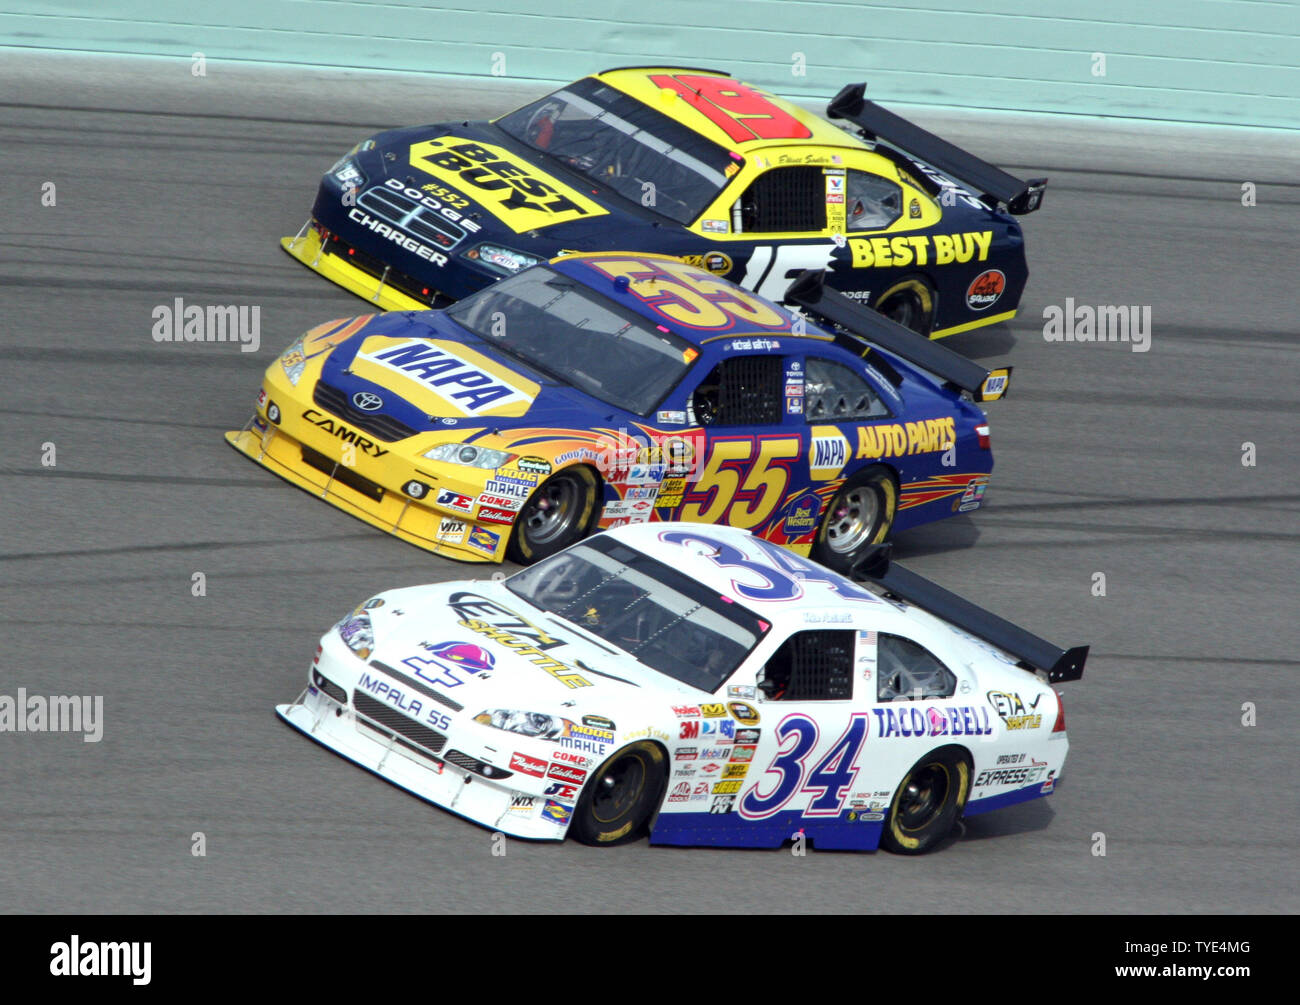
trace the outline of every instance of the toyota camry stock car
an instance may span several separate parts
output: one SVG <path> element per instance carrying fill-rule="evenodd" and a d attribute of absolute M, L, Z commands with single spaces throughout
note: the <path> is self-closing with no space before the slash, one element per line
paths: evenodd
<path fill-rule="evenodd" d="M 682 519 L 743 527 L 842 569 L 888 533 L 980 507 L 993 463 L 985 414 L 975 403 L 1005 393 L 1011 368 L 989 371 L 823 286 L 810 271 L 788 294 L 826 328 L 677 259 L 619 254 L 566 256 L 506 278 L 442 311 L 390 312 L 327 323 L 300 337 L 266 372 L 253 417 L 226 439 L 248 457 L 346 512 L 425 549 L 465 560 L 531 562 L 560 550 L 594 530 L 628 523 Z"/>
<path fill-rule="evenodd" d="M 827 268 L 829 285 L 920 332 L 939 337 L 1012 318 L 1027 279 L 1023 233 L 1014 217 L 1040 207 L 1046 179 L 1022 181 L 863 98 L 864 84 L 846 86 L 828 107 L 828 115 L 857 127 L 853 133 L 717 71 L 663 67 L 613 69 L 583 79 L 492 122 L 465 122 L 390 130 L 359 143 L 324 175 L 308 224 L 281 244 L 295 259 L 384 309 L 435 307 L 566 251 L 633 250 L 689 257 L 707 269 L 777 301 L 798 271 Z"/>
<path fill-rule="evenodd" d="M 323 745 L 418 796 L 491 829 L 524 838 L 561 839 L 569 832 L 588 844 L 615 845 L 649 831 L 654 844 L 776 846 L 800 833 L 820 847 L 923 853 L 950 834 L 957 819 L 1050 794 L 1059 782 L 1068 747 L 1062 701 L 1051 685 L 1081 677 L 1088 648 L 1061 649 L 889 562 L 887 544 L 864 556 L 855 582 L 739 529 L 685 523 L 632 525 L 594 536 L 505 580 L 448 583 L 387 591 L 361 604 L 322 638 L 299 700 L 276 708 L 286 722 Z"/>

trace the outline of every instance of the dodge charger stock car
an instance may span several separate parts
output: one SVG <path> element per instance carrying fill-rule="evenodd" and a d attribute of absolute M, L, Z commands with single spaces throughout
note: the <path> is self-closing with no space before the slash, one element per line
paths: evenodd
<path fill-rule="evenodd" d="M 266 372 L 251 421 L 226 439 L 248 457 L 344 511 L 422 548 L 464 560 L 529 562 L 551 555 L 598 528 L 677 519 L 738 526 L 843 570 L 891 532 L 977 509 L 983 501 L 993 461 L 986 418 L 978 404 L 1006 392 L 1011 368 L 990 371 L 842 296 L 809 271 L 786 294 L 819 324 L 678 259 L 610 253 L 566 256 L 506 278 L 442 311 L 394 312 L 329 322 L 300 337 Z"/>
<path fill-rule="evenodd" d="M 1052 685 L 1081 677 L 1088 648 L 1062 650 L 888 561 L 887 544 L 864 555 L 853 581 L 743 530 L 691 523 L 629 525 L 591 537 L 505 580 L 446 583 L 386 591 L 359 605 L 322 638 L 299 699 L 276 708 L 284 721 L 322 745 L 410 792 L 487 828 L 518 837 L 614 845 L 649 832 L 652 844 L 772 847 L 801 835 L 819 847 L 925 853 L 951 834 L 958 819 L 1048 795 L 1059 784 L 1068 748 L 1062 701 Z"/>
<path fill-rule="evenodd" d="M 795 274 L 807 269 L 829 269 L 828 285 L 918 331 L 936 338 L 1010 319 L 1015 314 L 1027 277 L 1023 232 L 1015 217 L 1040 207 L 1046 179 L 1022 181 L 865 99 L 863 84 L 849 85 L 828 105 L 827 115 L 854 128 L 851 132 L 717 71 L 666 67 L 612 69 L 584 78 L 492 122 L 464 122 L 389 130 L 357 144 L 324 175 L 308 223 L 281 244 L 295 259 L 383 309 L 437 307 L 566 251 L 630 250 L 683 256 L 770 299 L 779 299 Z"/>

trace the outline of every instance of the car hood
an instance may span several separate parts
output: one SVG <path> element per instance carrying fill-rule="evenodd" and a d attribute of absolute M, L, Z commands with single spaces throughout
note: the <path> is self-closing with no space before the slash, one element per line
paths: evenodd
<path fill-rule="evenodd" d="M 498 708 L 542 713 L 580 721 L 583 714 L 624 720 L 638 708 L 641 720 L 652 707 L 688 697 L 698 700 L 701 692 L 656 672 L 630 656 L 593 643 L 572 626 L 535 609 L 496 581 L 471 581 L 395 590 L 380 595 L 370 610 L 374 641 L 371 658 L 406 675 L 414 675 L 464 706 L 469 715 Z"/>
<path fill-rule="evenodd" d="M 680 227 L 565 168 L 562 162 L 524 146 L 487 121 L 400 128 L 376 135 L 363 163 L 372 188 L 403 186 L 426 193 L 469 221 L 470 234 L 462 247 L 469 249 L 474 241 L 497 241 L 513 249 L 548 258 L 565 249 L 599 246 L 615 227 L 631 247 L 642 247 L 649 235 L 657 247 Z"/>
<path fill-rule="evenodd" d="M 490 422 L 494 429 L 516 426 L 584 429 L 594 424 L 627 422 L 626 413 L 565 384 L 555 382 L 497 351 L 435 310 L 427 312 L 391 312 L 373 316 L 362 328 L 332 350 L 323 361 L 315 397 L 346 419 L 395 422 L 398 439 L 428 431 L 449 431 Z"/>

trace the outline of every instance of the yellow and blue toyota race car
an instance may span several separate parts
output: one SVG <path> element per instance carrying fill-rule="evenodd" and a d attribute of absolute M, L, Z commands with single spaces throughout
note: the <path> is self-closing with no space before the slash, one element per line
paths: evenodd
<path fill-rule="evenodd" d="M 253 418 L 227 440 L 266 468 L 364 521 L 421 547 L 464 560 L 530 562 L 556 553 L 596 529 L 665 519 L 730 524 L 844 570 L 889 532 L 980 507 L 993 463 L 985 414 L 975 403 L 1004 393 L 1010 369 L 990 371 L 825 287 L 818 273 L 806 272 L 786 294 L 824 327 L 677 259 L 621 253 L 565 256 L 504 279 L 442 311 L 384 313 L 326 323 L 300 337 L 266 372 Z"/>
<path fill-rule="evenodd" d="M 1022 181 L 863 98 L 864 84 L 849 85 L 829 104 L 827 114 L 854 127 L 853 133 L 715 70 L 633 66 L 588 76 L 492 122 L 466 122 L 389 130 L 357 144 L 324 175 L 308 224 L 281 245 L 301 263 L 383 309 L 418 309 L 444 305 L 563 252 L 623 249 L 680 257 L 777 301 L 795 275 L 806 269 L 828 269 L 827 285 L 923 334 L 938 338 L 1013 318 L 1028 276 L 1023 233 L 1015 217 L 1040 207 L 1046 179 Z"/>

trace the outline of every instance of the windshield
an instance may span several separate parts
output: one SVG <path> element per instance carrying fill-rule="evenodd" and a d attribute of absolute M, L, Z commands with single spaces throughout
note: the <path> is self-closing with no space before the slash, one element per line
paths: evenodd
<path fill-rule="evenodd" d="M 598 536 L 508 578 L 505 586 L 534 605 L 576 625 L 637 658 L 641 662 L 672 679 L 712 693 L 728 679 L 768 630 L 769 624 L 750 611 L 708 589 L 674 569 L 608 537 Z"/>
<path fill-rule="evenodd" d="M 685 374 L 697 353 L 685 339 L 662 330 L 635 315 L 622 312 L 587 287 L 544 266 L 537 266 L 497 283 L 447 309 L 448 316 L 502 352 L 528 364 L 554 380 L 571 385 L 607 403 L 642 416 L 648 416 Z"/>
<path fill-rule="evenodd" d="M 597 183 L 605 185 L 627 199 L 686 225 L 690 223 L 713 201 L 739 167 L 741 159 L 652 108 L 594 79 L 584 79 L 499 119 L 496 124 L 510 136 Z"/>

